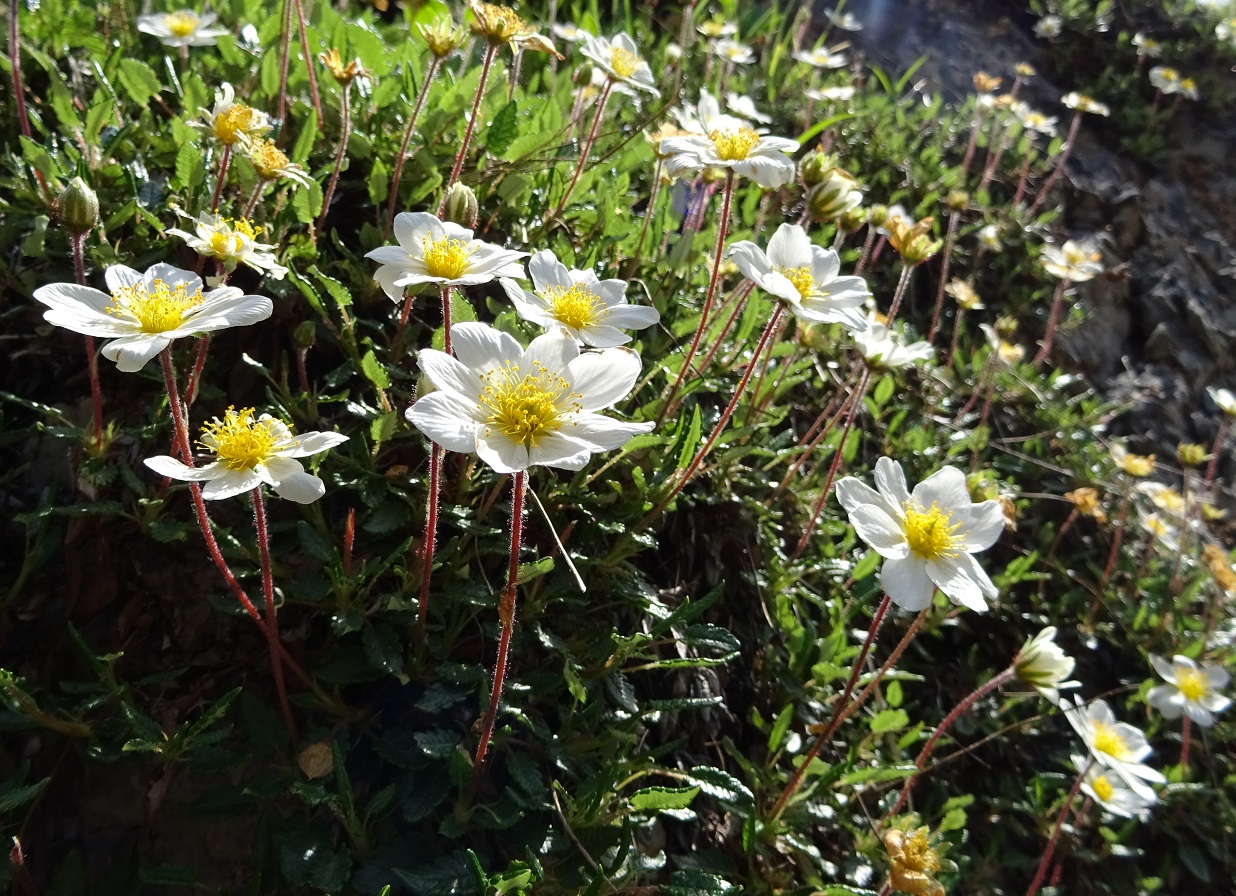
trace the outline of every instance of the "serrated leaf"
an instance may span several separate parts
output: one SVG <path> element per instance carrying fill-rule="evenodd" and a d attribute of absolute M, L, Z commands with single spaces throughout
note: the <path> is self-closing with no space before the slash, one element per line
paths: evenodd
<path fill-rule="evenodd" d="M 117 80 L 134 103 L 143 107 L 149 104 L 150 99 L 158 94 L 162 89 L 161 82 L 151 67 L 141 60 L 130 58 L 125 58 L 120 61 L 117 76 Z"/>
<path fill-rule="evenodd" d="M 548 557 L 532 562 L 519 564 L 516 580 L 517 584 L 523 584 L 552 571 L 555 565 L 553 557 Z"/>
<path fill-rule="evenodd" d="M 494 117 L 486 134 L 485 145 L 486 149 L 491 155 L 500 156 L 504 153 L 518 135 L 518 110 L 516 102 L 512 101 L 506 104 Z"/>
<path fill-rule="evenodd" d="M 654 787 L 645 788 L 637 791 L 631 795 L 629 802 L 632 809 L 638 811 L 654 811 L 687 809 L 701 790 L 698 785 L 686 788 Z"/>
<path fill-rule="evenodd" d="M 349 307 L 352 303 L 352 297 L 350 291 L 339 281 L 323 273 L 315 264 L 309 267 L 309 273 L 313 275 L 323 286 L 339 307 L 344 308 Z"/>
<path fill-rule="evenodd" d="M 372 350 L 368 350 L 362 357 L 361 362 L 362 372 L 368 380 L 380 389 L 386 389 L 390 387 L 389 375 Z"/>

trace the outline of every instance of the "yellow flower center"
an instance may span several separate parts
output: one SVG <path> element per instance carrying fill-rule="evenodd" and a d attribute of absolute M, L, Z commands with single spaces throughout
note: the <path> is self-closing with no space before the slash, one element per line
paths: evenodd
<path fill-rule="evenodd" d="M 1176 673 L 1176 686 L 1187 701 L 1194 703 L 1199 701 L 1207 694 L 1206 680 L 1205 676 L 1200 670 L 1178 669 Z"/>
<path fill-rule="evenodd" d="M 427 236 L 423 239 L 423 264 L 429 276 L 450 280 L 456 280 L 467 274 L 470 268 L 470 258 L 476 251 L 477 247 L 464 240 L 449 238 L 434 240 Z"/>
<path fill-rule="evenodd" d="M 939 869 L 940 864 L 937 854 L 931 847 L 925 829 L 918 829 L 903 845 L 903 855 L 901 863 L 908 870 L 916 872 L 933 872 Z"/>
<path fill-rule="evenodd" d="M 173 36 L 180 38 L 184 38 L 193 34 L 199 27 L 199 18 L 190 11 L 179 11 L 165 16 L 164 23 Z"/>
<path fill-rule="evenodd" d="M 574 329 L 585 329 L 604 313 L 605 307 L 599 296 L 585 285 L 576 283 L 569 288 L 551 287 L 541 294 L 550 303 L 550 314 L 565 326 Z"/>
<path fill-rule="evenodd" d="M 1097 775 L 1090 783 L 1091 788 L 1100 802 L 1106 803 L 1110 801 L 1115 791 L 1115 787 L 1106 775 Z"/>
<path fill-rule="evenodd" d="M 1136 477 L 1144 477 L 1149 475 L 1154 470 L 1155 462 L 1155 455 L 1145 456 L 1126 454 L 1120 462 L 1120 466 L 1130 475 Z"/>
<path fill-rule="evenodd" d="M 223 419 L 216 418 L 203 426 L 203 433 L 211 438 L 213 444 L 205 444 L 229 470 L 253 469 L 258 463 L 265 463 L 273 457 L 281 434 L 281 427 L 277 429 L 274 420 L 256 420 L 254 408 L 244 408 L 238 411 L 233 407 L 229 407 Z"/>
<path fill-rule="evenodd" d="M 774 267 L 774 271 L 778 272 L 788 279 L 798 292 L 801 298 L 806 299 L 811 296 L 818 294 L 815 288 L 815 281 L 810 266 L 800 266 L 793 268 Z"/>
<path fill-rule="evenodd" d="M 208 242 L 209 254 L 219 257 L 226 257 L 238 255 L 243 247 L 241 237 L 235 233 L 224 231 L 216 231 L 211 233 Z"/>
<path fill-rule="evenodd" d="M 505 365 L 482 375 L 483 391 L 478 397 L 478 404 L 487 411 L 486 425 L 514 442 L 534 449 L 542 436 L 556 432 L 562 427 L 564 416 L 572 410 L 578 410 L 578 403 L 562 408 L 558 401 L 567 393 L 568 383 L 561 375 L 535 363 L 532 372 L 526 374 L 509 360 Z"/>
<path fill-rule="evenodd" d="M 952 523 L 952 511 L 941 509 L 935 501 L 929 509 L 924 510 L 912 502 L 907 502 L 904 508 L 904 529 L 908 545 L 915 554 L 927 560 L 956 557 L 961 551 L 964 537 L 958 533 L 962 523 Z"/>
<path fill-rule="evenodd" d="M 106 311 L 113 316 L 131 316 L 137 320 L 144 333 L 161 333 L 176 329 L 183 324 L 186 314 L 205 301 L 199 288 L 190 293 L 183 281 L 170 288 L 163 280 L 155 279 L 149 289 L 142 282 L 129 287 L 121 287 L 114 292 L 112 304 Z"/>
<path fill-rule="evenodd" d="M 274 180 L 282 176 L 291 163 L 288 157 L 271 140 L 262 140 L 252 145 L 249 152 L 250 158 L 259 176 L 265 180 Z"/>
<path fill-rule="evenodd" d="M 498 44 L 509 43 L 513 37 L 529 32 L 527 24 L 514 10 L 494 4 L 480 3 L 478 9 L 474 8 L 478 21 L 471 27 L 474 33 L 483 34 L 492 42 Z"/>
<path fill-rule="evenodd" d="M 737 130 L 714 130 L 707 135 L 714 145 L 718 158 L 723 161 L 739 161 L 747 159 L 752 149 L 760 143 L 760 137 L 754 130 L 747 126 L 743 126 Z"/>
<path fill-rule="evenodd" d="M 243 104 L 233 104 L 217 115 L 212 124 L 212 130 L 217 140 L 226 145 L 234 145 L 254 127 L 255 117 L 255 109 Z"/>
<path fill-rule="evenodd" d="M 1103 753 L 1120 762 L 1130 761 L 1132 753 L 1125 740 L 1115 726 L 1104 722 L 1095 722 L 1092 735 L 1092 745 L 1095 752 Z"/>
<path fill-rule="evenodd" d="M 629 79 L 634 73 L 640 61 L 639 56 L 621 47 L 614 46 L 611 50 L 610 66 L 614 74 L 621 79 Z"/>

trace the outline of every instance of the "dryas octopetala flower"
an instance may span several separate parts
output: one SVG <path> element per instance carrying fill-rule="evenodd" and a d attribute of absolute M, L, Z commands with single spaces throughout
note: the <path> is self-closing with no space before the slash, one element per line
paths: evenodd
<path fill-rule="evenodd" d="M 1052 40 L 1060 34 L 1063 26 L 1063 20 L 1059 15 L 1049 14 L 1041 17 L 1036 23 L 1033 28 L 1034 34 L 1040 38 Z"/>
<path fill-rule="evenodd" d="M 937 587 L 955 603 L 981 612 L 987 608 L 984 598 L 994 598 L 999 592 L 971 554 L 991 548 L 1005 527 L 1002 505 L 996 499 L 974 504 L 967 490 L 965 475 L 958 469 L 946 466 L 922 481 L 910 493 L 900 464 L 884 456 L 876 462 L 874 476 L 878 492 L 855 477 L 846 477 L 837 483 L 837 495 L 859 537 L 884 558 L 880 582 L 889 599 L 906 610 L 919 611 L 928 607 Z"/>
<path fill-rule="evenodd" d="M 846 102 L 853 98 L 857 89 L 851 85 L 840 85 L 827 87 L 820 89 L 807 88 L 803 92 L 808 99 L 821 102 Z"/>
<path fill-rule="evenodd" d="M 586 36 L 579 53 L 598 65 L 611 80 L 650 92 L 659 97 L 649 65 L 640 55 L 633 39 L 627 33 L 620 33 L 611 38 Z"/>
<path fill-rule="evenodd" d="M 271 129 L 271 122 L 266 114 L 245 104 L 236 102 L 234 89 L 229 83 L 225 83 L 216 91 L 214 107 L 208 112 L 203 113 L 203 120 L 199 125 L 221 143 L 227 146 L 233 146 L 246 140 L 260 137 Z"/>
<path fill-rule="evenodd" d="M 613 348 L 582 354 L 575 340 L 564 330 L 542 334 L 524 348 L 511 336 L 482 323 L 460 323 L 453 328 L 453 347 L 457 357 L 427 348 L 418 353 L 418 365 L 438 390 L 418 399 L 407 412 L 407 419 L 437 444 L 450 451 L 473 453 L 499 473 L 514 473 L 538 464 L 573 471 L 583 467 L 592 453 L 619 448 L 634 435 L 651 431 L 653 423 L 625 423 L 597 413 L 629 394 L 641 370 L 639 355 L 626 348 Z"/>
<path fill-rule="evenodd" d="M 1227 389 L 1213 386 L 1208 386 L 1206 392 L 1225 415 L 1231 417 L 1236 417 L 1236 394 Z"/>
<path fill-rule="evenodd" d="M 190 10 L 180 10 L 163 14 L 150 14 L 138 16 L 136 24 L 138 30 L 156 37 L 166 46 L 173 47 L 206 46 L 214 45 L 218 38 L 229 33 L 224 29 L 212 27 L 218 16 L 212 13 L 206 13 L 200 16 Z"/>
<path fill-rule="evenodd" d="M 932 357 L 933 349 L 928 342 L 903 343 L 896 332 L 889 330 L 882 315 L 870 311 L 865 319 L 866 329 L 852 334 L 856 347 L 868 366 L 876 370 L 892 371 L 917 364 Z"/>
<path fill-rule="evenodd" d="M 473 33 L 484 38 L 491 46 L 510 45 L 514 51 L 529 49 L 548 53 L 559 59 L 564 58 L 548 39 L 538 33 L 530 26 L 511 8 L 476 0 L 467 0 L 468 7 L 474 18 L 468 25 Z"/>
<path fill-rule="evenodd" d="M 969 283 L 965 281 L 955 279 L 949 281 L 946 285 L 945 290 L 957 303 L 960 308 L 966 311 L 981 310 L 985 308 L 981 298 Z"/>
<path fill-rule="evenodd" d="M 123 372 L 138 371 L 176 338 L 259 322 L 271 316 L 274 306 L 269 298 L 244 294 L 239 288 L 221 287 L 202 293 L 202 280 L 195 274 L 160 262 L 142 273 L 122 265 L 113 265 L 105 270 L 105 281 L 110 294 L 79 284 L 53 284 L 35 289 L 34 298 L 49 308 L 43 315 L 48 322 L 85 335 L 111 338 L 100 351 Z"/>
<path fill-rule="evenodd" d="M 1079 243 L 1069 239 L 1060 248 L 1050 245 L 1045 245 L 1042 251 L 1042 265 L 1047 272 L 1060 279 L 1067 279 L 1073 282 L 1086 282 L 1104 271 L 1101 261 L 1101 253 L 1090 244 L 1086 242 Z"/>
<path fill-rule="evenodd" d="M 259 178 L 264 181 L 271 182 L 282 179 L 289 180 L 302 186 L 308 186 L 314 183 L 308 172 L 300 165 L 291 161 L 273 141 L 268 139 L 244 140 L 245 152 Z"/>
<path fill-rule="evenodd" d="M 579 343 L 599 348 L 609 348 L 629 342 L 632 338 L 622 329 L 645 329 L 660 320 L 656 308 L 628 304 L 626 298 L 627 281 L 615 279 L 600 280 L 592 270 L 567 269 L 550 250 L 542 250 L 533 255 L 527 265 L 533 284 L 533 291 L 524 290 L 515 280 L 504 277 L 500 282 L 520 317 L 550 329 L 564 328 Z"/>
<path fill-rule="evenodd" d="M 582 43 L 588 38 L 594 36 L 591 32 L 574 24 L 575 23 L 556 23 L 551 26 L 551 31 L 558 37 L 568 43 Z"/>
<path fill-rule="evenodd" d="M 901 257 L 906 264 L 913 266 L 925 262 L 937 253 L 943 245 L 943 240 L 933 239 L 931 234 L 935 219 L 930 216 L 914 223 L 909 217 L 890 217 L 886 223 L 889 233 L 888 242 Z"/>
<path fill-rule="evenodd" d="M 1170 663 L 1158 656 L 1151 656 L 1150 661 L 1155 671 L 1168 683 L 1154 687 L 1147 693 L 1146 701 L 1166 718 L 1174 719 L 1183 714 L 1201 727 L 1208 728 L 1214 724 L 1214 714 L 1224 711 L 1232 701 L 1217 692 L 1230 683 L 1230 674 L 1219 666 L 1196 662 L 1182 655 L 1175 655 Z"/>
<path fill-rule="evenodd" d="M 1162 45 L 1156 40 L 1147 36 L 1143 33 L 1139 32 L 1132 37 L 1131 42 L 1135 48 L 1139 57 L 1159 57 L 1162 53 Z"/>
<path fill-rule="evenodd" d="M 368 74 L 364 69 L 359 59 L 355 59 L 345 64 L 340 53 L 337 49 L 333 48 L 327 52 L 318 54 L 319 60 L 338 84 L 345 87 L 352 84 L 358 78 L 369 78 Z"/>
<path fill-rule="evenodd" d="M 666 158 L 667 173 L 672 177 L 688 172 L 692 173 L 715 167 L 731 170 L 737 175 L 751 178 L 764 188 L 776 188 L 792 180 L 797 168 L 788 154 L 798 151 L 799 143 L 788 139 L 768 136 L 754 129 L 739 117 L 721 113 L 716 99 L 703 91 L 692 121 L 682 121 L 684 129 L 693 132 L 685 136 L 668 138 L 661 142 L 658 154 Z"/>
<path fill-rule="evenodd" d="M 889 886 L 892 890 L 914 896 L 945 896 L 946 891 L 935 878 L 936 872 L 940 871 L 943 863 L 937 850 L 932 844 L 928 828 L 922 827 L 911 831 L 896 829 L 888 830 L 883 836 L 883 843 L 890 859 Z"/>
<path fill-rule="evenodd" d="M 841 30 L 855 32 L 863 30 L 863 26 L 859 20 L 852 14 L 847 12 L 841 14 L 835 10 L 826 10 L 825 14 L 833 26 Z"/>
<path fill-rule="evenodd" d="M 203 482 L 202 496 L 209 500 L 227 498 L 253 489 L 264 483 L 271 486 L 278 495 L 296 503 L 309 504 L 323 496 L 325 487 L 321 479 L 305 471 L 298 458 L 320 453 L 346 441 L 348 437 L 339 433 L 309 432 L 296 437 L 285 423 L 267 414 L 256 417 L 253 408 L 236 409 L 230 406 L 222 419 L 216 418 L 203 426 L 200 446 L 214 455 L 214 459 L 203 467 L 191 467 L 170 456 L 158 456 L 146 459 L 144 463 L 158 474 L 182 481 Z"/>
<path fill-rule="evenodd" d="M 1106 524 L 1107 516 L 1100 503 L 1098 491 L 1092 487 L 1082 487 L 1064 494 L 1064 498 L 1073 504 L 1078 513 L 1093 518 L 1098 524 Z"/>
<path fill-rule="evenodd" d="M 1119 816 L 1132 818 L 1144 816 L 1157 800 L 1153 793 L 1149 794 L 1133 790 L 1120 778 L 1103 767 L 1093 763 L 1081 756 L 1073 756 L 1072 761 L 1079 772 L 1085 771 L 1081 784 L 1081 791 L 1095 801 L 1106 811 Z"/>
<path fill-rule="evenodd" d="M 1062 104 L 1073 110 L 1098 115 L 1102 117 L 1110 116 L 1110 109 L 1106 104 L 1099 102 L 1084 94 L 1076 92 L 1070 92 L 1061 99 Z"/>
<path fill-rule="evenodd" d="M 196 220 L 195 234 L 176 228 L 169 228 L 166 233 L 184 239 L 189 246 L 201 256 L 214 258 L 230 273 L 240 263 L 269 275 L 275 279 L 282 279 L 289 270 L 278 264 L 272 251 L 275 246 L 256 241 L 259 230 L 250 220 L 243 218 L 231 220 L 209 212 L 201 212 Z"/>
<path fill-rule="evenodd" d="M 803 228 L 797 225 L 783 223 L 769 240 L 767 254 L 751 241 L 739 241 L 732 245 L 726 254 L 744 275 L 767 292 L 784 301 L 795 316 L 812 323 L 840 323 L 852 330 L 860 331 L 867 327 L 859 311 L 871 294 L 861 277 L 839 277 L 840 259 L 835 251 L 814 245 Z"/>
<path fill-rule="evenodd" d="M 1027 641 L 1012 661 L 1017 677 L 1031 686 L 1042 696 L 1054 704 L 1059 704 L 1059 689 L 1080 687 L 1080 682 L 1068 679 L 1075 667 L 1075 661 L 1064 652 L 1054 640 L 1058 630 L 1053 626 L 1048 626 Z"/>
<path fill-rule="evenodd" d="M 398 245 L 381 247 L 367 253 L 366 257 L 380 264 L 373 277 L 392 301 L 401 302 L 407 287 L 425 283 L 459 287 L 478 285 L 500 277 L 524 278 L 521 261 L 528 253 L 504 249 L 473 237 L 473 231 L 455 223 L 442 221 L 431 213 L 404 213 L 395 216 L 393 229 Z"/>
<path fill-rule="evenodd" d="M 755 54 L 750 46 L 728 38 L 720 38 L 710 43 L 710 51 L 731 64 L 747 65 L 755 61 Z"/>
<path fill-rule="evenodd" d="M 428 24 L 417 24 L 416 30 L 434 57 L 439 60 L 444 60 L 453 54 L 463 43 L 467 34 L 463 29 L 457 27 L 449 15 Z"/>
<path fill-rule="evenodd" d="M 1141 762 L 1152 752 L 1143 732 L 1131 725 L 1117 721 L 1106 701 L 1096 700 L 1088 704 L 1074 703 L 1067 697 L 1061 697 L 1059 704 L 1070 724 L 1082 739 L 1094 760 L 1100 765 L 1109 768 L 1133 790 L 1143 797 L 1154 798 L 1154 792 L 1146 782 L 1163 783 L 1165 779 L 1162 774 Z"/>
<path fill-rule="evenodd" d="M 833 69 L 845 67 L 848 63 L 848 59 L 844 53 L 834 52 L 824 47 L 820 47 L 812 50 L 797 51 L 792 54 L 792 58 L 801 63 L 816 68 Z"/>
<path fill-rule="evenodd" d="M 1138 478 L 1143 478 L 1150 475 L 1154 471 L 1156 463 L 1156 455 L 1149 455 L 1143 456 L 1130 453 L 1123 444 L 1114 441 L 1108 450 L 1115 464 L 1128 475 Z"/>

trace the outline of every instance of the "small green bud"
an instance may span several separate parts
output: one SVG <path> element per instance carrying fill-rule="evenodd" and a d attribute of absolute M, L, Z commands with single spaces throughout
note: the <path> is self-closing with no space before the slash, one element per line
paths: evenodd
<path fill-rule="evenodd" d="M 803 184 L 809 188 L 823 181 L 830 169 L 834 167 L 835 161 L 831 155 L 817 150 L 807 155 L 803 160 L 800 166 L 800 174 Z"/>
<path fill-rule="evenodd" d="M 298 349 L 306 350 L 312 347 L 316 340 L 316 327 L 314 321 L 307 320 L 300 323 L 295 329 L 293 333 L 293 340 Z"/>
<path fill-rule="evenodd" d="M 874 205 L 869 208 L 867 220 L 870 225 L 877 228 L 883 226 L 887 220 L 889 212 L 888 206 L 883 205 Z"/>
<path fill-rule="evenodd" d="M 953 190 L 947 195 L 946 202 L 947 207 L 953 211 L 962 211 L 969 207 L 970 201 L 970 196 L 965 190 Z"/>
<path fill-rule="evenodd" d="M 860 229 L 867 220 L 868 211 L 860 206 L 846 212 L 837 219 L 838 226 L 847 233 L 852 233 Z"/>
<path fill-rule="evenodd" d="M 808 207 L 813 219 L 821 221 L 833 220 L 861 205 L 862 197 L 855 180 L 848 172 L 833 166 L 826 171 L 819 182 L 810 189 L 807 198 Z"/>
<path fill-rule="evenodd" d="M 479 207 L 477 197 L 471 188 L 457 181 L 448 191 L 446 199 L 445 216 L 446 220 L 470 229 L 475 226 L 479 213 Z"/>
<path fill-rule="evenodd" d="M 99 202 L 96 194 L 81 177 L 74 177 L 61 193 L 58 200 L 60 222 L 71 235 L 80 236 L 87 234 L 97 226 L 100 220 Z"/>
<path fill-rule="evenodd" d="M 1204 446 L 1200 444 L 1181 442 L 1177 448 L 1177 457 L 1181 464 L 1186 467 L 1197 467 L 1209 460 L 1209 456 Z"/>

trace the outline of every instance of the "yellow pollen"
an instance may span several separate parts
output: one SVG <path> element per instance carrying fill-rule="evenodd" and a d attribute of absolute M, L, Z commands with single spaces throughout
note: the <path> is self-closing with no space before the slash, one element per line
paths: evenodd
<path fill-rule="evenodd" d="M 534 364 L 531 372 L 524 372 L 509 360 L 504 365 L 480 376 L 484 386 L 477 403 L 486 411 L 486 425 L 510 440 L 534 449 L 541 438 L 562 428 L 565 415 L 579 408 L 578 403 L 561 407 L 559 401 L 567 392 L 569 384 L 560 374 L 551 371 L 539 364 Z"/>
<path fill-rule="evenodd" d="M 233 231 L 254 240 L 263 229 L 246 218 L 240 218 L 238 219 L 228 219 L 228 223 L 230 224 Z"/>
<path fill-rule="evenodd" d="M 1100 801 L 1105 803 L 1110 801 L 1116 789 L 1106 775 L 1099 775 L 1093 779 L 1090 783 L 1091 788 Z"/>
<path fill-rule="evenodd" d="M 211 232 L 208 242 L 209 248 L 209 254 L 220 257 L 234 256 L 242 249 L 241 238 L 236 234 L 224 231 Z"/>
<path fill-rule="evenodd" d="M 277 427 L 275 420 L 255 420 L 254 408 L 244 408 L 238 411 L 233 407 L 228 407 L 223 419 L 216 418 L 203 426 L 203 434 L 210 437 L 213 443 L 204 443 L 206 447 L 213 451 L 229 470 L 253 469 L 257 464 L 266 462 L 274 456 L 274 450 L 280 439 L 282 427 Z"/>
<path fill-rule="evenodd" d="M 234 145 L 254 128 L 255 120 L 255 109 L 242 104 L 233 104 L 217 115 L 212 124 L 212 129 L 215 137 L 222 143 L 226 145 Z"/>
<path fill-rule="evenodd" d="M 423 240 L 423 263 L 428 275 L 448 280 L 456 280 L 467 274 L 471 266 L 469 259 L 475 252 L 477 247 L 464 240 L 449 238 L 434 240 L 427 236 Z"/>
<path fill-rule="evenodd" d="M 259 176 L 265 180 L 274 180 L 281 177 L 290 164 L 288 157 L 271 140 L 263 140 L 253 144 L 249 151 L 249 156 Z"/>
<path fill-rule="evenodd" d="M 718 158 L 723 161 L 741 161 L 747 159 L 752 149 L 760 143 L 760 137 L 751 127 L 743 126 L 736 131 L 713 130 L 708 136 L 715 148 Z"/>
<path fill-rule="evenodd" d="M 639 56 L 621 47 L 616 46 L 611 49 L 610 68 L 619 79 L 629 79 L 634 73 L 640 62 Z"/>
<path fill-rule="evenodd" d="M 561 287 L 549 287 L 541 295 L 550 305 L 550 314 L 565 326 L 574 329 L 585 329 L 604 313 L 605 307 L 599 296 L 583 284 L 576 283 L 568 289 Z"/>
<path fill-rule="evenodd" d="M 806 299 L 818 293 L 815 287 L 815 281 L 810 266 L 801 266 L 793 268 L 783 268 L 777 267 L 773 269 L 788 279 L 798 292 L 802 299 Z"/>
<path fill-rule="evenodd" d="M 1093 750 L 1107 755 L 1118 761 L 1128 761 L 1132 754 L 1123 736 L 1118 732 L 1114 726 L 1103 722 L 1095 722 L 1092 736 Z"/>
<path fill-rule="evenodd" d="M 1185 669 L 1178 669 L 1176 673 L 1176 687 L 1189 702 L 1195 703 L 1201 700 L 1207 693 L 1206 679 L 1203 673 L 1197 670 Z"/>
<path fill-rule="evenodd" d="M 199 23 L 197 16 L 188 11 L 180 11 L 164 16 L 164 24 L 173 35 L 178 38 L 186 38 L 197 30 Z"/>
<path fill-rule="evenodd" d="M 492 42 L 498 44 L 508 43 L 514 38 L 530 30 L 522 18 L 513 9 L 489 3 L 481 3 L 477 12 L 477 21 L 472 27 L 473 33 L 483 34 Z"/>
<path fill-rule="evenodd" d="M 108 314 L 119 317 L 129 316 L 136 319 L 144 333 L 160 333 L 173 330 L 182 325 L 187 314 L 205 300 L 199 288 L 190 293 L 183 282 L 170 287 L 160 279 L 155 279 L 149 289 L 141 283 L 128 287 L 120 287 L 113 294 L 112 306 L 107 309 Z"/>
<path fill-rule="evenodd" d="M 902 864 L 907 870 L 932 873 L 939 869 L 940 863 L 935 851 L 931 847 L 925 830 L 919 829 L 903 845 L 903 855 Z"/>
<path fill-rule="evenodd" d="M 940 508 L 935 501 L 927 511 L 911 501 L 904 505 L 904 529 L 908 545 L 915 554 L 927 560 L 956 557 L 960 553 L 964 538 L 957 533 L 962 524 L 952 522 L 952 512 Z"/>

